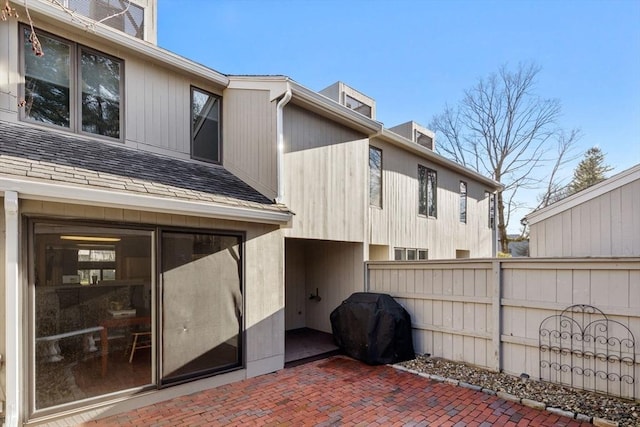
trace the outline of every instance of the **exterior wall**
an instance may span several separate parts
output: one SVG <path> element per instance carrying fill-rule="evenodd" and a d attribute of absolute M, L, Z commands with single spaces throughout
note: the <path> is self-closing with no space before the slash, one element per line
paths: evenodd
<path fill-rule="evenodd" d="M 146 405 L 154 402 L 233 381 L 274 371 L 284 366 L 284 259 L 284 240 L 277 226 L 146 212 L 125 209 L 66 204 L 31 200 L 20 200 L 20 214 L 48 218 L 70 218 L 133 224 L 183 227 L 216 230 L 245 231 L 243 283 L 245 335 L 245 351 L 246 369 L 216 376 L 184 385 L 172 387 L 136 398 L 127 403 L 128 408 Z M 0 353 L 4 354 L 6 328 L 4 302 L 0 306 L 1 321 L 0 326 Z M 1 238 L 0 255 L 4 256 L 4 211 L 0 205 L 0 224 Z M 0 266 L 0 294 L 3 302 L 6 288 L 3 262 Z M 0 379 L 0 398 L 5 390 L 5 374 L 3 370 Z M 21 273 L 26 280 L 28 270 L 23 259 Z M 94 411 L 94 415 L 110 409 L 108 405 Z M 23 340 L 27 341 L 27 328 L 23 328 Z M 21 244 L 25 244 L 27 236 L 21 236 Z M 26 287 L 23 291 L 23 298 L 27 298 Z M 122 408 L 122 402 L 117 407 Z"/>
<path fill-rule="evenodd" d="M 364 136 L 354 131 L 325 119 L 294 105 L 290 104 L 284 108 L 284 134 L 285 144 L 284 167 L 284 203 L 295 213 L 290 228 L 284 230 L 287 237 L 363 242 L 365 237 L 366 205 L 368 198 L 367 188 L 368 160 L 368 143 Z"/>
<path fill-rule="evenodd" d="M 273 201 L 277 194 L 276 143 L 276 102 L 269 100 L 270 91 L 238 89 L 225 89 L 223 100 L 223 150 L 224 164 L 227 169 Z"/>
<path fill-rule="evenodd" d="M 562 212 L 534 224 L 530 225 L 530 250 L 533 257 L 549 256 L 553 257 L 584 256 L 640 256 L 640 186 L 640 180 L 635 180 Z"/>
<path fill-rule="evenodd" d="M 389 293 L 401 303 L 411 314 L 414 331 L 414 345 L 417 353 L 429 353 L 434 356 L 465 362 L 494 370 L 503 370 L 511 374 L 527 373 L 533 378 L 539 378 L 539 326 L 544 319 L 574 304 L 588 304 L 599 308 L 612 320 L 620 322 L 631 330 L 637 339 L 640 335 L 640 258 L 594 259 L 487 260 L 459 261 L 454 263 L 441 261 L 417 262 L 368 262 L 368 291 Z M 640 396 L 640 345 L 636 340 L 636 363 L 635 396 Z M 622 396 L 632 396 L 632 389 L 627 385 L 623 385 Z"/>
<path fill-rule="evenodd" d="M 428 249 L 428 259 L 456 258 L 456 250 L 468 250 L 473 258 L 492 256 L 492 231 L 488 225 L 488 207 L 489 200 L 484 193 L 490 189 L 465 177 L 413 155 L 392 145 L 373 139 L 372 145 L 382 149 L 383 185 L 382 193 L 383 197 L 382 208 L 369 207 L 370 221 L 368 233 L 371 244 L 388 244 L 393 247 Z M 418 164 L 437 171 L 437 218 L 430 218 L 418 214 Z M 460 223 L 459 218 L 459 184 L 461 180 L 467 182 L 467 223 Z"/>
<path fill-rule="evenodd" d="M 330 313 L 354 292 L 364 292 L 363 265 L 363 244 L 295 239 L 286 239 L 286 262 L 287 266 L 286 279 L 287 302 L 286 307 L 286 330 L 306 327 L 331 333 Z M 321 298 L 310 299 L 312 295 L 317 295 Z"/>
<path fill-rule="evenodd" d="M 192 85 L 218 95 L 222 95 L 222 88 L 154 62 L 149 61 L 119 46 L 92 38 L 90 32 L 78 32 L 69 27 L 63 29 L 47 22 L 45 18 L 39 18 L 34 21 L 38 29 L 97 50 L 121 59 L 124 63 L 124 87 L 121 105 L 124 111 L 123 127 L 124 144 L 132 148 L 147 150 L 185 159 L 190 159 L 190 89 Z M 19 121 L 18 109 L 19 85 L 23 83 L 20 70 L 19 37 L 18 24 L 14 18 L 0 23 L 0 70 L 0 119 L 11 121 Z M 118 145 L 118 141 L 102 139 Z M 53 127 L 65 132 L 63 128 Z"/>

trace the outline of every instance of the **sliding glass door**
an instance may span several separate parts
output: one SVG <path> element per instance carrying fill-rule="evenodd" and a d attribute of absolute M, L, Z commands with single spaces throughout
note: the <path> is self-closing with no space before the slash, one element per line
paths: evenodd
<path fill-rule="evenodd" d="M 236 367 L 242 365 L 241 350 L 242 311 L 243 307 L 241 271 L 241 236 L 237 235 L 175 231 L 162 231 L 160 239 L 161 261 L 161 352 L 160 371 L 161 383 L 165 384 L 177 382 Z"/>
<path fill-rule="evenodd" d="M 32 257 L 32 329 L 31 350 L 33 371 L 32 408 L 40 410 L 113 393 L 153 385 L 155 381 L 152 329 L 153 308 L 152 231 L 59 222 L 40 222 L 33 224 Z"/>

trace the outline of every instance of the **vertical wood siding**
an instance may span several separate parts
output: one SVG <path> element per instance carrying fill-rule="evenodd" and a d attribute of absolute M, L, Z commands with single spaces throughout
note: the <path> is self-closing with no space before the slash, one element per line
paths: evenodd
<path fill-rule="evenodd" d="M 536 379 L 539 375 L 539 348 L 538 333 L 541 322 L 549 316 L 557 314 L 570 305 L 577 304 L 593 305 L 603 311 L 610 319 L 620 322 L 631 330 L 636 339 L 636 360 L 635 396 L 640 396 L 640 271 L 640 258 L 621 258 L 608 260 L 570 259 L 506 260 L 482 260 L 451 262 L 440 261 L 418 262 L 367 262 L 368 291 L 387 293 L 397 299 L 411 314 L 416 352 L 469 363 L 495 370 L 500 369 L 515 375 L 526 373 Z M 628 397 L 633 393 L 629 385 L 623 385 L 622 395 Z"/>
<path fill-rule="evenodd" d="M 531 225 L 530 251 L 532 256 L 560 256 L 564 257 L 575 256 L 636 256 L 640 255 L 640 186 L 640 180 L 636 180 L 556 215 Z"/>
<path fill-rule="evenodd" d="M 284 165 L 285 203 L 295 214 L 292 221 L 292 226 L 286 232 L 288 237 L 296 237 L 342 241 L 364 241 L 364 235 L 366 212 L 365 207 L 368 202 L 368 140 L 358 133 L 291 104 L 284 108 L 284 128 L 285 148 Z"/>
<path fill-rule="evenodd" d="M 124 63 L 124 85 L 121 106 L 124 111 L 124 143 L 129 146 L 185 159 L 190 159 L 190 89 L 192 85 L 221 96 L 221 88 L 204 81 L 153 62 L 144 60 L 110 44 L 93 40 L 89 37 L 52 26 L 43 19 L 38 21 L 38 25 L 41 30 L 50 32 L 58 36 L 122 59 Z M 18 89 L 23 80 L 20 71 L 19 36 L 17 23 L 13 18 L 0 25 L 0 70 L 0 118 L 11 121 L 18 121 Z"/>
<path fill-rule="evenodd" d="M 392 145 L 373 139 L 372 144 L 382 150 L 383 164 L 383 199 L 382 208 L 369 207 L 370 221 L 368 232 L 371 244 L 387 244 L 397 247 L 429 249 L 429 259 L 450 259 L 456 257 L 456 250 L 467 250 L 473 258 L 492 256 L 492 231 L 488 225 L 488 199 L 484 194 L 488 189 L 480 184 L 440 166 L 430 163 Z M 437 171 L 437 219 L 418 214 L 418 165 Z M 467 182 L 467 223 L 460 222 L 459 191 L 460 180 Z"/>
<path fill-rule="evenodd" d="M 18 81 L 19 77 L 18 56 L 18 28 L 15 19 L 11 18 L 0 24 L 0 58 L 4 58 L 0 63 L 0 118 L 3 118 L 4 113 L 10 113 L 14 116 L 17 112 L 18 98 Z"/>
<path fill-rule="evenodd" d="M 269 198 L 275 199 L 277 191 L 276 150 L 276 102 L 269 100 L 269 91 L 230 89 L 224 91 L 223 104 L 223 150 L 224 164 L 227 169 Z"/>

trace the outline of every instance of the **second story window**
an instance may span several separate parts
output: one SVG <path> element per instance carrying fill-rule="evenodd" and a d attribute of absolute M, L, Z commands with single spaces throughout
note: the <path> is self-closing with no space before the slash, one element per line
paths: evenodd
<path fill-rule="evenodd" d="M 459 202 L 460 206 L 460 219 L 459 217 L 460 222 L 465 223 L 467 222 L 467 185 L 465 181 L 460 181 L 460 198 Z"/>
<path fill-rule="evenodd" d="M 195 88 L 191 88 L 191 136 L 192 142 L 191 149 L 193 158 L 205 161 L 219 163 L 221 158 L 220 117 L 220 108 L 221 98 L 205 91 Z"/>
<path fill-rule="evenodd" d="M 122 111 L 120 103 L 122 92 L 123 61 L 65 40 L 60 39 L 42 32 L 37 32 L 45 55 L 37 56 L 32 53 L 29 38 L 31 31 L 28 27 L 22 27 L 21 31 L 24 41 L 23 51 L 24 89 L 24 119 L 67 128 L 76 132 L 84 132 L 121 140 L 122 132 Z"/>
<path fill-rule="evenodd" d="M 485 196 L 488 200 L 488 226 L 491 230 L 495 228 L 495 198 L 494 194 L 490 193 L 491 192 L 486 191 Z"/>
<path fill-rule="evenodd" d="M 419 165 L 418 170 L 419 200 L 419 214 L 431 217 L 437 217 L 437 173 L 435 170 L 429 169 L 423 166 Z"/>
<path fill-rule="evenodd" d="M 369 147 L 369 190 L 370 206 L 382 207 L 382 151 L 375 147 Z"/>

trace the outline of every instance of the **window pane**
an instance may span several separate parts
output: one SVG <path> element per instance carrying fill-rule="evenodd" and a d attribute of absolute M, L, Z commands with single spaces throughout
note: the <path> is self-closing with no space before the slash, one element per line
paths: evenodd
<path fill-rule="evenodd" d="M 406 250 L 403 248 L 395 248 L 394 251 L 394 260 L 405 260 L 406 258 Z"/>
<path fill-rule="evenodd" d="M 37 35 L 46 54 L 42 56 L 36 56 L 32 51 L 32 46 L 29 40 L 31 29 L 23 28 L 24 46 L 25 86 L 25 116 L 37 121 L 64 127 L 70 127 L 70 72 L 71 50 L 70 45 L 42 34 Z"/>
<path fill-rule="evenodd" d="M 172 232 L 164 232 L 161 239 L 162 249 L 162 382 L 171 382 L 241 365 L 241 332 L 243 303 L 240 272 L 241 268 L 240 237 L 234 236 Z"/>
<path fill-rule="evenodd" d="M 416 260 L 416 249 L 407 249 L 407 260 Z"/>
<path fill-rule="evenodd" d="M 380 207 L 382 207 L 382 151 L 374 147 L 370 147 L 369 152 L 369 166 L 370 174 L 369 179 L 370 193 L 369 191 L 370 199 L 370 205 Z"/>
<path fill-rule="evenodd" d="M 192 92 L 192 154 L 194 158 L 216 162 L 220 161 L 219 153 L 220 137 L 220 128 L 219 124 L 220 108 L 220 98 L 216 96 L 194 88 Z"/>
<path fill-rule="evenodd" d="M 427 215 L 427 178 L 426 180 L 427 168 L 420 166 L 418 166 L 418 175 L 419 197 L 419 215 Z"/>
<path fill-rule="evenodd" d="M 135 333 L 146 333 L 145 337 L 150 339 L 151 323 L 151 233 L 144 231 L 112 229 L 64 224 L 37 223 L 34 228 L 34 272 L 35 298 L 33 315 L 35 336 L 32 346 L 35 352 L 33 360 L 35 367 L 35 409 L 42 409 L 151 384 L 154 377 L 151 358 L 153 353 L 149 348 L 137 351 L 131 359 L 131 345 Z M 93 236 L 119 238 L 118 242 L 108 246 L 98 240 L 90 241 Z"/>
<path fill-rule="evenodd" d="M 467 185 L 464 181 L 460 181 L 460 222 L 465 223 L 466 223 L 467 219 Z"/>
<path fill-rule="evenodd" d="M 424 260 L 428 259 L 428 251 L 426 250 L 418 250 L 418 259 L 420 260 Z"/>
<path fill-rule="evenodd" d="M 366 116 L 370 118 L 372 115 L 372 108 L 368 105 L 363 103 L 348 95 L 345 95 L 345 102 L 347 107 Z"/>
<path fill-rule="evenodd" d="M 427 168 L 427 186 L 426 190 L 427 194 L 427 215 L 433 217 L 437 217 L 437 172 Z"/>
<path fill-rule="evenodd" d="M 82 100 L 82 130 L 91 133 L 120 139 L 120 96 L 121 62 L 96 53 L 81 51 Z"/>

